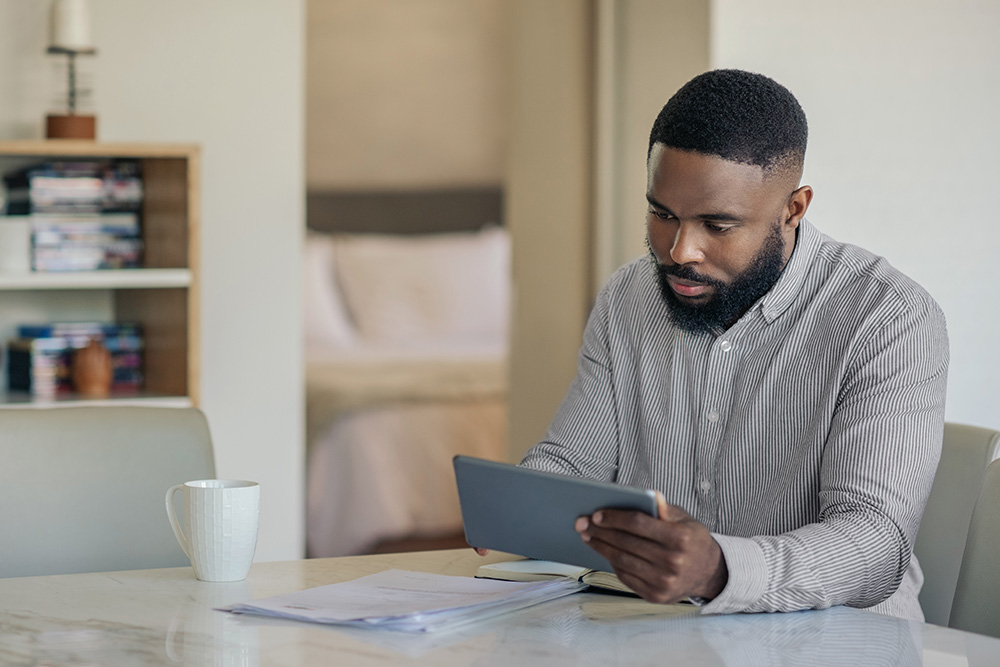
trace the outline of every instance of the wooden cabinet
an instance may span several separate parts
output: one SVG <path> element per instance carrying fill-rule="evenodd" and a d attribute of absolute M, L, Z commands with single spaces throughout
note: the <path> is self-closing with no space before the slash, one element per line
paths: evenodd
<path fill-rule="evenodd" d="M 0 173 L 6 174 L 24 167 L 49 161 L 94 158 L 128 158 L 140 161 L 144 194 L 141 216 L 144 264 L 138 269 L 48 273 L 0 273 L 0 342 L 5 344 L 20 324 L 53 321 L 109 320 L 138 322 L 143 326 L 145 341 L 144 361 L 145 387 L 140 395 L 113 396 L 103 402 L 182 406 L 199 404 L 199 297 L 198 250 L 200 165 L 197 145 L 107 143 L 61 140 L 0 142 Z M 0 398 L 0 406 L 64 404 L 83 400 L 73 397 L 44 400 L 5 391 Z M 5 373 L 2 389 L 7 387 Z"/>

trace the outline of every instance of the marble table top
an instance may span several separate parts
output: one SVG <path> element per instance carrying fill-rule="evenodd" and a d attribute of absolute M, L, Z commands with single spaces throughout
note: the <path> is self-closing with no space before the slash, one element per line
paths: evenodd
<path fill-rule="evenodd" d="M 887 665 L 1000 665 L 1000 640 L 846 608 L 783 614 L 712 616 L 670 613 L 670 609 L 623 597 L 592 593 L 577 594 L 445 635 L 412 635 L 375 630 L 359 630 L 226 614 L 213 608 L 350 579 L 391 568 L 470 576 L 481 563 L 511 558 L 498 553 L 481 560 L 470 549 L 254 564 L 248 579 L 237 583 L 197 582 L 190 567 L 137 571 L 0 579 L 0 665 L 371 665 L 409 663 L 435 665 L 632 665 L 655 664 L 728 665 L 847 665 L 851 667 Z"/>

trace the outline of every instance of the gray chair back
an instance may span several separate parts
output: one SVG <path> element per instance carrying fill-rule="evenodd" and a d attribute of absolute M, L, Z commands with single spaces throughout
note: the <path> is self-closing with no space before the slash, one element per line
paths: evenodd
<path fill-rule="evenodd" d="M 919 598 L 927 622 L 944 626 L 948 623 L 971 518 L 986 469 L 994 459 L 1000 458 L 1000 433 L 989 429 L 953 423 L 945 423 L 941 457 L 914 546 L 914 551 L 924 572 L 925 580 Z"/>
<path fill-rule="evenodd" d="M 950 627 L 1000 638 L 1000 461 L 995 461 L 988 468 L 971 521 L 950 617 Z"/>
<path fill-rule="evenodd" d="M 214 478 L 215 472 L 210 434 L 205 416 L 196 409 L 125 407 L 89 407 L 81 408 L 33 408 L 0 410 L 0 577 L 8 577 L 180 566 L 190 563 L 176 542 L 164 510 L 164 496 L 169 486 L 195 479 Z"/>

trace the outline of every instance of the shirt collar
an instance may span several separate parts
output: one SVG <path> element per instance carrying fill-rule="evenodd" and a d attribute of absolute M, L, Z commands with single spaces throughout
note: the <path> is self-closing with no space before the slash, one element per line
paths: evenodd
<path fill-rule="evenodd" d="M 821 233 L 803 218 L 798 227 L 796 242 L 792 254 L 779 279 L 772 288 L 759 302 L 759 308 L 766 322 L 770 324 L 788 309 L 798 294 L 821 244 Z"/>

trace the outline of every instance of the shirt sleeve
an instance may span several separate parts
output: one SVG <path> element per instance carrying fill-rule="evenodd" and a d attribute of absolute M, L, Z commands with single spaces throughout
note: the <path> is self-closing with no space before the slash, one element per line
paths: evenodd
<path fill-rule="evenodd" d="M 819 501 L 819 521 L 780 535 L 747 537 L 715 536 L 726 559 L 730 579 L 722 593 L 702 609 L 703 613 L 787 611 L 843 605 L 864 608 L 883 602 L 897 590 L 910 562 L 912 547 L 939 458 L 943 432 L 948 346 L 945 322 L 939 308 L 928 297 L 927 302 L 873 321 L 854 339 L 862 341 L 848 365 L 822 457 Z"/>
<path fill-rule="evenodd" d="M 612 387 L 608 328 L 609 290 L 607 285 L 599 294 L 588 319 L 578 360 L 577 373 L 543 440 L 528 451 L 521 462 L 522 466 L 543 471 L 578 476 L 601 481 L 614 481 L 618 470 L 617 416 Z"/>

